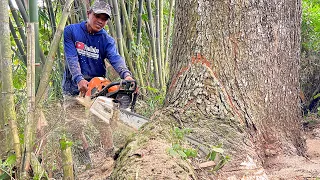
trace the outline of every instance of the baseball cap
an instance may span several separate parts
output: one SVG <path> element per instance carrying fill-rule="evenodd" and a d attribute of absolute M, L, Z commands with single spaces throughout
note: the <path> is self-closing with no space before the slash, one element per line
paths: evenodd
<path fill-rule="evenodd" d="M 111 15 L 111 10 L 110 5 L 103 1 L 96 0 L 91 7 L 91 10 L 93 10 L 93 12 L 97 14 L 101 14 L 103 13 L 108 15 L 110 19 Z"/>

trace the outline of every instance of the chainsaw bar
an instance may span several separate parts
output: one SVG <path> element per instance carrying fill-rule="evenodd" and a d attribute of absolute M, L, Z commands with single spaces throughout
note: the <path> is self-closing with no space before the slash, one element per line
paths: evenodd
<path fill-rule="evenodd" d="M 150 120 L 138 114 L 132 112 L 125 109 L 120 108 L 120 121 L 121 121 L 131 127 L 137 130 L 142 126 Z"/>

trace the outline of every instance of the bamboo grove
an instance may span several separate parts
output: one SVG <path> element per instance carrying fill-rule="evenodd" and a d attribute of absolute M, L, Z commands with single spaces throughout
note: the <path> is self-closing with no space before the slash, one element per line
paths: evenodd
<path fill-rule="evenodd" d="M 30 165 L 38 167 L 35 155 L 32 151 L 36 135 L 35 120 L 41 113 L 42 105 L 51 100 L 58 100 L 62 98 L 61 87 L 62 76 L 64 67 L 64 59 L 63 46 L 61 42 L 63 30 L 66 25 L 87 20 L 87 10 L 94 1 L 88 0 L 45 0 L 41 1 L 31 0 L 10 0 L 1 2 L 2 11 L 0 22 L 1 27 L 0 33 L 8 36 L 1 36 L 0 51 L 1 58 L 0 69 L 0 88 L 1 92 L 0 101 L 1 106 L 0 111 L 0 136 L 1 142 L 0 154 L 3 159 L 9 158 L 8 152 L 15 152 L 16 165 L 19 170 L 21 177 L 26 177 Z M 168 75 L 168 57 L 170 53 L 170 49 L 173 19 L 173 11 L 174 1 L 151 0 L 105 0 L 112 6 L 112 17 L 105 28 L 112 37 L 116 40 L 119 52 L 124 57 L 129 68 L 139 85 L 141 93 L 145 97 L 155 92 L 165 92 Z M 110 71 L 108 77 L 112 80 L 118 78 Z"/>

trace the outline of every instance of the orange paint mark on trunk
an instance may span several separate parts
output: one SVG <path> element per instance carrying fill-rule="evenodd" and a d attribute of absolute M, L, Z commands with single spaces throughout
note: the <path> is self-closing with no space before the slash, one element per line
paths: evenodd
<path fill-rule="evenodd" d="M 179 76 L 180 76 L 191 67 L 189 66 L 182 68 L 173 79 L 169 88 L 170 91 L 175 85 Z"/>
<path fill-rule="evenodd" d="M 210 68 L 211 66 L 210 60 L 209 62 L 204 56 L 203 56 L 199 53 L 198 52 L 197 56 L 194 56 L 190 59 L 192 60 L 192 64 L 199 63 L 201 63 L 205 65 Z"/>

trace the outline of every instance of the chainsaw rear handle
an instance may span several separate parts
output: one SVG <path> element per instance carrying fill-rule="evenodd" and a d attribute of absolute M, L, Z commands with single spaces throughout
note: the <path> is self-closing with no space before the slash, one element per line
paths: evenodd
<path fill-rule="evenodd" d="M 117 93 L 120 90 L 129 94 L 131 94 L 135 92 L 137 88 L 137 82 L 134 80 L 123 80 L 116 82 L 112 82 L 104 87 L 102 90 L 91 97 L 92 99 L 99 96 L 110 96 Z M 113 92 L 108 92 L 109 89 L 114 86 L 119 86 L 118 90 L 117 90 Z"/>

